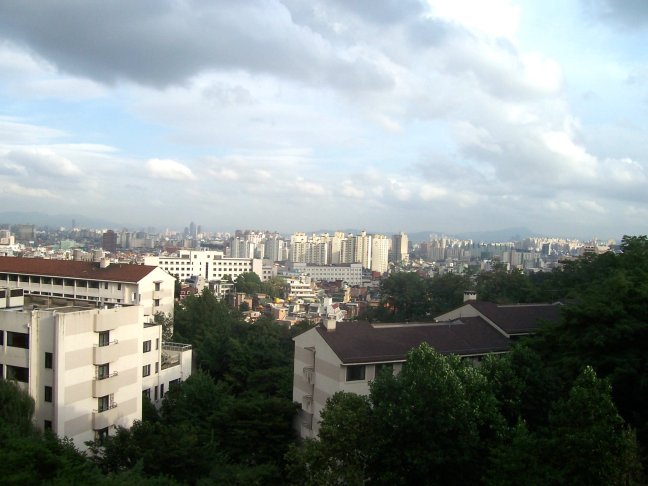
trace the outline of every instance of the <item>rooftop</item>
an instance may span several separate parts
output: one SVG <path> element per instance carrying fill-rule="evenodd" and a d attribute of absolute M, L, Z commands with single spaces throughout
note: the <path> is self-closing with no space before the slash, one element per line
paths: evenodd
<path fill-rule="evenodd" d="M 471 305 L 483 315 L 494 323 L 509 335 L 522 334 L 527 334 L 536 330 L 543 321 L 550 321 L 557 322 L 560 318 L 562 305 L 560 303 L 552 304 L 527 304 L 499 305 L 484 301 L 468 301 L 466 303 Z"/>
<path fill-rule="evenodd" d="M 468 317 L 453 321 L 440 323 L 373 324 L 366 322 L 338 322 L 334 331 L 327 331 L 325 327 L 318 327 L 317 331 L 344 364 L 395 361 L 404 361 L 408 352 L 425 341 L 442 354 L 456 354 L 466 356 L 508 351 L 510 341 L 481 317 Z"/>
<path fill-rule="evenodd" d="M 101 269 L 100 263 L 90 262 L 33 258 L 11 257 L 0 256 L 0 273 L 8 273 L 39 276 L 45 276 L 65 278 L 75 278 L 91 280 L 109 281 L 135 283 L 139 281 L 158 267 L 153 266 L 115 263 Z"/>

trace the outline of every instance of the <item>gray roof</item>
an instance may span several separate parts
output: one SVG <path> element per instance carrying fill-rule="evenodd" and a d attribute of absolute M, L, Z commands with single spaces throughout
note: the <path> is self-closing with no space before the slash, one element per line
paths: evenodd
<path fill-rule="evenodd" d="M 466 356 L 508 351 L 510 340 L 480 317 L 465 317 L 454 321 L 441 323 L 372 324 L 367 322 L 338 322 L 335 331 L 328 331 L 322 325 L 316 329 L 342 362 L 346 364 L 397 361 L 403 361 L 411 349 L 425 342 L 441 353 Z"/>

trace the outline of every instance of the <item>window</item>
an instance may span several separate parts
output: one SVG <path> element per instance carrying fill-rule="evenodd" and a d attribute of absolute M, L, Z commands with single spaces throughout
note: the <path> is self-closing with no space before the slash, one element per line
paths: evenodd
<path fill-rule="evenodd" d="M 146 389 L 142 391 L 143 397 L 144 397 L 150 400 L 150 388 L 148 389 Z"/>
<path fill-rule="evenodd" d="M 145 377 L 149 376 L 151 373 L 151 368 L 150 364 L 143 366 L 143 369 L 142 376 Z"/>
<path fill-rule="evenodd" d="M 104 283 L 104 289 L 108 289 L 108 283 L 106 283 L 108 282 Z"/>
<path fill-rule="evenodd" d="M 155 307 L 159 307 L 160 305 L 160 299 L 154 299 L 154 305 Z"/>
<path fill-rule="evenodd" d="M 122 290 L 122 284 L 120 283 L 117 284 L 117 289 L 118 291 Z"/>
<path fill-rule="evenodd" d="M 107 427 L 102 429 L 95 431 L 95 440 L 99 445 L 103 445 L 106 438 L 108 437 L 109 433 L 109 428 Z"/>
<path fill-rule="evenodd" d="M 180 378 L 172 380 L 169 383 L 169 389 L 173 389 L 174 387 L 179 385 L 180 383 Z"/>
<path fill-rule="evenodd" d="M 6 378 L 9 380 L 14 380 L 25 383 L 29 383 L 29 369 L 24 367 L 15 366 L 7 365 L 7 374 Z"/>
<path fill-rule="evenodd" d="M 375 364 L 375 376 L 376 378 L 380 375 L 379 374 L 384 372 L 387 373 L 393 374 L 393 363 L 383 363 L 379 364 Z"/>
<path fill-rule="evenodd" d="M 155 386 L 154 389 L 154 400 L 157 401 L 158 399 L 158 386 Z"/>
<path fill-rule="evenodd" d="M 155 291 L 160 291 L 161 287 L 161 283 L 159 282 L 155 282 Z"/>
<path fill-rule="evenodd" d="M 156 338 L 156 350 L 159 350 L 159 343 L 160 339 L 158 338 Z"/>
<path fill-rule="evenodd" d="M 347 366 L 346 371 L 346 381 L 360 381 L 365 379 L 365 365 L 354 365 L 352 366 Z"/>
<path fill-rule="evenodd" d="M 99 332 L 99 340 L 98 344 L 100 347 L 109 345 L 110 339 L 110 331 L 102 331 L 104 332 Z"/>
<path fill-rule="evenodd" d="M 89 281 L 88 284 L 88 288 L 95 289 L 99 289 L 99 282 L 95 281 Z"/>
<path fill-rule="evenodd" d="M 156 362 L 155 365 L 155 373 L 157 374 L 159 371 L 159 362 Z"/>
<path fill-rule="evenodd" d="M 25 349 L 29 349 L 29 335 L 25 333 L 21 333 L 17 332 L 7 331 L 7 345 L 9 346 L 21 348 Z"/>
<path fill-rule="evenodd" d="M 44 367 L 47 369 L 52 369 L 53 367 L 53 354 L 48 352 L 45 352 Z"/>
<path fill-rule="evenodd" d="M 44 389 L 44 401 L 47 402 L 51 403 L 52 402 L 53 392 L 52 387 L 50 386 L 45 386 Z"/>
<path fill-rule="evenodd" d="M 143 342 L 143 352 L 146 353 L 151 351 L 151 340 L 148 340 Z"/>
<path fill-rule="evenodd" d="M 0 330 L 0 345 L 4 345 L 4 331 L 2 330 Z"/>
<path fill-rule="evenodd" d="M 44 430 L 47 431 L 51 431 L 52 429 L 52 421 L 48 420 L 44 420 Z"/>
<path fill-rule="evenodd" d="M 97 365 L 96 368 L 96 375 L 98 380 L 101 380 L 109 377 L 110 372 L 109 369 L 109 364 L 107 363 L 105 364 Z"/>
<path fill-rule="evenodd" d="M 107 395 L 98 398 L 98 412 L 103 412 L 109 409 L 110 405 L 109 396 Z"/>
<path fill-rule="evenodd" d="M 160 387 L 160 398 L 163 398 L 164 396 L 164 384 L 161 384 Z"/>

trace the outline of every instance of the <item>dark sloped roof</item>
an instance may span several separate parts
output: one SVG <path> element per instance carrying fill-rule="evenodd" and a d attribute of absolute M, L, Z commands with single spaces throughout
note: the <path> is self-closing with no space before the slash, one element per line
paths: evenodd
<path fill-rule="evenodd" d="M 543 321 L 551 321 L 556 322 L 560 320 L 561 304 L 530 304 L 498 305 L 493 303 L 482 301 L 469 301 L 468 303 L 489 319 L 509 335 L 522 334 L 526 334 L 535 331 Z"/>
<path fill-rule="evenodd" d="M 82 279 L 136 283 L 158 267 L 154 266 L 129 264 L 112 264 L 105 268 L 100 268 L 100 263 L 89 262 L 35 258 L 7 257 L 0 257 L 0 272 L 17 274 Z"/>
<path fill-rule="evenodd" d="M 323 327 L 318 327 L 317 331 L 341 360 L 345 364 L 404 360 L 408 351 L 425 342 L 442 354 L 477 355 L 508 350 L 509 340 L 480 317 L 472 317 L 444 323 L 402 324 L 372 324 L 365 322 L 338 322 L 335 331 L 328 331 Z"/>

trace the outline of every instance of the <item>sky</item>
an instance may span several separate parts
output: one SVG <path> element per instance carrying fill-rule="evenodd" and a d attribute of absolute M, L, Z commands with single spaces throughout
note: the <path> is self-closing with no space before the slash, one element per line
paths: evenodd
<path fill-rule="evenodd" d="M 119 224 L 182 229 L 193 221 L 211 230 L 268 229 L 283 232 L 352 228 L 381 232 L 436 230 L 451 233 L 521 227 L 546 235 L 615 237 L 648 233 L 648 3 L 644 0 L 453 0 L 139 0 L 43 0 L 36 2 L 0 1 L 0 210 L 87 215 Z"/>

